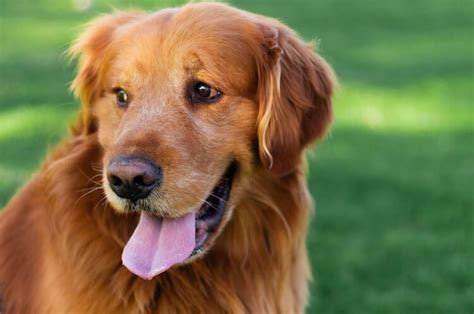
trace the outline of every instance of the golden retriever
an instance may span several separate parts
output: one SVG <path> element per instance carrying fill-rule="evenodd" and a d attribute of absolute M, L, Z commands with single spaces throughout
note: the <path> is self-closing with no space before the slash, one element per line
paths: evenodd
<path fill-rule="evenodd" d="M 69 137 L 50 155 L 39 171 L 10 201 L 0 216 L 0 288 L 6 312 L 18 313 L 302 313 L 307 303 L 309 271 L 305 237 L 312 207 L 305 181 L 303 152 L 309 143 L 323 135 L 331 120 L 331 100 L 334 82 L 333 72 L 326 62 L 288 28 L 278 21 L 215 3 L 198 3 L 152 13 L 116 12 L 94 20 L 71 48 L 71 55 L 79 60 L 78 72 L 72 86 L 82 103 L 80 116 Z"/>

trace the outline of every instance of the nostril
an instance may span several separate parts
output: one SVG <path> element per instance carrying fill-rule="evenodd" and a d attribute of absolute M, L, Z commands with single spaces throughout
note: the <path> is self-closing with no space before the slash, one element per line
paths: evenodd
<path fill-rule="evenodd" d="M 156 178 L 153 174 L 149 173 L 151 174 L 140 175 L 133 178 L 133 182 L 135 185 L 147 187 L 152 186 L 156 183 Z"/>
<path fill-rule="evenodd" d="M 110 183 L 111 184 L 115 186 L 121 186 L 123 183 L 123 181 L 118 177 L 114 175 L 110 175 L 108 178 Z"/>
<path fill-rule="evenodd" d="M 142 176 L 138 176 L 133 179 L 134 184 L 142 186 L 148 185 L 144 183 L 144 178 Z"/>

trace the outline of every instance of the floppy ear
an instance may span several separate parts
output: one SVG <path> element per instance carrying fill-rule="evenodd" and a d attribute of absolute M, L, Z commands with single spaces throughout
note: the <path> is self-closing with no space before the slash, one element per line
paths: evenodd
<path fill-rule="evenodd" d="M 69 50 L 69 56 L 74 59 L 79 58 L 78 69 L 76 76 L 71 85 L 71 89 L 81 102 L 81 110 L 78 123 L 73 128 L 74 134 L 87 134 L 95 132 L 96 126 L 91 111 L 92 104 L 102 91 L 102 84 L 104 70 L 111 57 L 108 48 L 111 42 L 115 32 L 119 27 L 127 23 L 141 15 L 140 13 L 134 13 L 117 12 L 112 14 L 100 17 L 92 21 L 88 26 L 85 32 L 81 34 Z"/>
<path fill-rule="evenodd" d="M 292 31 L 280 23 L 272 20 L 265 21 L 259 23 L 260 33 L 260 51 L 257 58 L 259 107 L 258 124 L 259 156 L 264 167 L 279 175 L 284 175 L 292 170 L 299 161 L 305 147 L 314 140 L 323 136 L 331 121 L 332 113 L 332 97 L 335 79 L 332 69 L 322 58 L 313 52 L 313 48 L 299 39 Z"/>

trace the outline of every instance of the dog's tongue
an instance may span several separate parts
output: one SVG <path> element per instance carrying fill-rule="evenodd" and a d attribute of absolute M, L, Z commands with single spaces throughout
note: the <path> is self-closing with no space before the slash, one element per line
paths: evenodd
<path fill-rule="evenodd" d="M 130 271 L 144 279 L 150 280 L 157 275 L 165 271 L 172 266 L 185 260 L 190 256 L 195 246 L 195 214 L 191 213 L 176 219 L 161 219 L 153 215 L 142 211 L 139 222 L 133 234 L 124 248 L 122 255 L 122 262 Z"/>

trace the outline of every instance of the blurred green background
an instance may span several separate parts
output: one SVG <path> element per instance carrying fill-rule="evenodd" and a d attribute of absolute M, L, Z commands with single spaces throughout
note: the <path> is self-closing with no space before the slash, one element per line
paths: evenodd
<path fill-rule="evenodd" d="M 318 39 L 320 53 L 334 66 L 341 83 L 335 101 L 335 123 L 327 139 L 309 153 L 310 167 L 309 185 L 318 207 L 308 242 L 314 274 L 310 313 L 472 313 L 474 309 L 474 144 L 473 81 L 474 65 L 474 1 L 420 0 L 378 1 L 330 0 L 268 1 L 234 0 L 229 2 L 240 8 L 279 18 L 296 30 L 307 40 Z M 62 54 L 86 21 L 100 13 L 110 11 L 112 7 L 123 8 L 136 7 L 150 10 L 183 3 L 181 1 L 145 0 L 140 1 L 2 0 L 0 6 L 0 207 L 4 206 L 16 189 L 27 180 L 47 153 L 64 134 L 78 106 L 67 89 L 73 75 L 73 66 L 67 64 Z"/>

